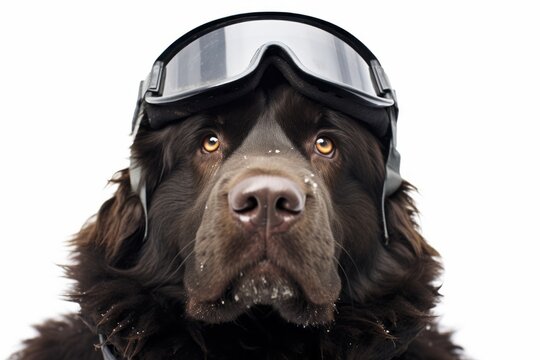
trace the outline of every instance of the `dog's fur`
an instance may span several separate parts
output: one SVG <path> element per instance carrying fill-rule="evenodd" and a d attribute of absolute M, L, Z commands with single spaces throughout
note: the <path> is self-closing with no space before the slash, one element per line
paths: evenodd
<path fill-rule="evenodd" d="M 416 208 L 409 194 L 414 188 L 407 183 L 385 201 L 390 241 L 385 246 L 381 223 L 380 197 L 384 174 L 384 148 L 363 124 L 303 97 L 286 84 L 264 83 L 245 98 L 156 130 L 142 126 L 132 147 L 133 159 L 141 166 L 149 197 L 149 234 L 143 242 L 145 222 L 139 195 L 131 190 L 128 168 L 119 172 L 112 181 L 119 188 L 73 240 L 75 264 L 66 268 L 69 276 L 77 282 L 70 297 L 81 306 L 81 312 L 39 326 L 39 337 L 26 341 L 24 348 L 14 359 L 103 359 L 98 347 L 107 344 L 119 359 L 461 359 L 461 349 L 451 342 L 447 333 L 440 333 L 431 312 L 439 296 L 435 281 L 441 271 L 437 253 L 420 235 L 415 222 Z M 281 176 L 291 180 L 306 194 L 305 208 L 299 220 L 286 232 L 277 234 L 246 233 L 230 214 L 226 196 L 240 180 L 260 174 Z M 313 143 L 321 134 L 332 139 L 337 149 L 331 158 L 316 153 Z M 219 150 L 210 154 L 201 150 L 201 140 L 211 132 L 222 140 Z M 100 344 L 98 333 L 105 337 L 105 344 Z"/>

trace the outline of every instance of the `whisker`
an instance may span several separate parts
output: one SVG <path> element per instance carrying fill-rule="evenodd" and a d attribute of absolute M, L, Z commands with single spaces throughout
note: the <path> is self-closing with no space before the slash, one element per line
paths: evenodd
<path fill-rule="evenodd" d="M 334 255 L 334 257 L 336 260 L 343 273 L 346 280 L 351 302 L 351 306 L 354 306 L 353 294 L 352 289 L 351 283 L 349 277 L 349 275 L 340 262 Z M 337 242 L 338 246 L 342 249 L 344 254 L 350 259 L 352 263 L 359 275 L 361 274 L 360 270 L 357 265 L 356 262 L 348 250 L 341 244 Z"/>
<path fill-rule="evenodd" d="M 195 243 L 196 239 L 195 238 L 190 241 L 183 247 L 179 250 L 175 256 L 171 261 L 167 270 L 168 273 L 170 266 L 172 266 L 175 260 L 180 256 L 183 251 L 194 243 Z M 194 251 L 193 249 L 192 253 Z"/>
<path fill-rule="evenodd" d="M 334 257 L 338 264 L 344 275 L 349 293 L 350 294 L 352 295 L 352 289 L 351 285 L 350 280 L 347 273 L 343 267 L 340 263 L 334 255 Z M 355 307 L 354 306 L 354 301 L 352 300 L 352 296 L 350 296 L 351 300 L 351 306 Z"/>
<path fill-rule="evenodd" d="M 337 244 L 349 258 L 354 266 L 359 275 L 361 272 L 356 263 L 356 262 L 348 250 L 341 244 L 337 242 L 336 242 Z"/>
<path fill-rule="evenodd" d="M 165 273 L 170 273 L 155 287 L 158 288 L 158 289 L 162 287 L 174 277 L 180 269 L 194 252 L 195 252 L 195 249 L 191 250 L 190 252 L 174 270 L 174 271 L 170 272 L 174 263 L 182 253 L 185 249 L 192 245 L 195 241 L 195 239 L 193 239 L 187 243 L 184 247 L 178 251 L 169 264 Z"/>

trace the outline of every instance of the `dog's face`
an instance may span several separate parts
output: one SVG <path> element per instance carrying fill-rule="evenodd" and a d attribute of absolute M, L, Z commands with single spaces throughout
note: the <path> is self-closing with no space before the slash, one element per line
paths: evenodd
<path fill-rule="evenodd" d="M 427 244 L 417 230 L 415 205 L 408 193 L 414 188 L 404 181 L 397 191 L 384 200 L 389 244 L 382 241 L 381 192 L 385 175 L 384 146 L 359 119 L 352 119 L 304 97 L 282 81 L 263 79 L 259 87 L 243 98 L 172 123 L 160 129 L 150 129 L 143 121 L 132 147 L 133 160 L 147 189 L 148 233 L 145 240 L 145 218 L 139 195 L 132 190 L 129 170 L 122 170 L 114 181 L 118 186 L 114 196 L 105 202 L 94 219 L 75 237 L 75 264 L 67 269 L 77 285 L 71 297 L 81 305 L 81 317 L 127 358 L 169 358 L 173 352 L 192 358 L 243 358 L 264 358 L 275 352 L 275 358 L 393 358 L 401 355 L 432 319 L 431 311 L 439 294 L 433 283 L 440 270 L 436 251 Z M 174 109 L 160 107 L 153 116 L 170 116 Z"/>
<path fill-rule="evenodd" d="M 351 297 L 351 286 L 365 267 L 369 268 L 373 254 L 381 247 L 379 206 L 384 173 L 384 160 L 379 142 L 361 123 L 304 98 L 288 86 L 284 84 L 258 90 L 243 99 L 203 114 L 195 115 L 157 131 L 142 131 L 132 149 L 143 168 L 150 195 L 149 208 L 149 237 L 143 249 L 142 264 L 146 257 L 168 282 L 184 283 L 186 312 L 192 318 L 212 323 L 231 321 L 254 306 L 271 306 L 287 321 L 299 324 L 322 324 L 333 320 L 335 302 L 341 297 Z"/>

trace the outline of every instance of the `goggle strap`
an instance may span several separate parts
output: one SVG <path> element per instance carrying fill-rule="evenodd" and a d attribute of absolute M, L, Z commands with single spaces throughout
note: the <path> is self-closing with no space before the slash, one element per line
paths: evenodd
<path fill-rule="evenodd" d="M 396 116 L 397 108 L 395 111 L 390 109 L 389 111 L 391 126 L 390 125 L 391 136 L 388 147 L 388 153 L 386 163 L 386 171 L 385 180 L 383 185 L 381 209 L 382 214 L 383 228 L 386 247 L 389 243 L 389 237 L 387 219 L 385 209 L 385 200 L 391 195 L 399 189 L 403 181 L 399 172 L 400 164 L 400 155 L 396 147 L 396 139 L 397 125 Z"/>
<path fill-rule="evenodd" d="M 146 92 L 146 80 L 140 81 L 137 99 L 135 108 L 132 123 L 132 129 L 131 135 L 133 139 L 134 140 L 141 122 L 141 106 L 144 96 Z"/>
<path fill-rule="evenodd" d="M 134 193 L 138 194 L 144 212 L 145 224 L 144 236 L 143 241 L 146 240 L 148 232 L 148 221 L 147 198 L 146 186 L 145 181 L 141 183 L 142 175 L 142 168 L 136 162 L 132 155 L 130 158 L 130 162 L 129 173 L 131 188 Z M 144 113 L 141 106 L 144 95 L 147 90 L 147 86 L 150 76 L 145 80 L 140 82 L 138 98 L 136 106 L 132 128 L 132 143 L 134 143 L 139 128 L 143 118 L 144 118 Z"/>
<path fill-rule="evenodd" d="M 117 359 L 113 354 L 111 350 L 107 344 L 106 345 L 106 340 L 104 336 L 101 334 L 99 334 L 99 339 L 100 343 L 99 346 L 101 350 L 103 357 L 104 360 L 117 360 Z"/>
<path fill-rule="evenodd" d="M 149 228 L 148 223 L 148 218 L 147 201 L 146 196 L 147 198 L 146 185 L 143 181 L 139 194 L 141 204 L 143 208 L 145 224 L 143 242 L 147 239 L 148 231 Z"/>
<path fill-rule="evenodd" d="M 146 90 L 154 92 L 159 92 L 161 85 L 163 74 L 164 69 L 164 65 L 162 61 L 156 61 L 153 66 L 148 78 L 147 79 L 148 82 Z"/>
<path fill-rule="evenodd" d="M 383 96 L 387 93 L 392 91 L 392 87 L 390 82 L 383 68 L 377 60 L 370 60 L 370 66 L 372 70 L 376 87 L 377 85 L 377 91 L 379 95 Z"/>

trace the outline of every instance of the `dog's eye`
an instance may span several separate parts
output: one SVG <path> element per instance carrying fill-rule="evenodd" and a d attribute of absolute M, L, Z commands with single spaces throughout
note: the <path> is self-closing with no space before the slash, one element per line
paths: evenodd
<path fill-rule="evenodd" d="M 316 151 L 320 154 L 324 156 L 329 157 L 333 155 L 335 148 L 334 143 L 329 138 L 320 136 L 316 139 L 315 146 Z"/>
<path fill-rule="evenodd" d="M 205 151 L 209 153 L 214 152 L 220 147 L 220 142 L 217 136 L 213 134 L 209 135 L 208 135 L 203 139 L 202 146 L 204 150 Z"/>

